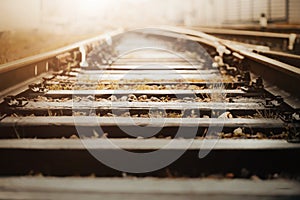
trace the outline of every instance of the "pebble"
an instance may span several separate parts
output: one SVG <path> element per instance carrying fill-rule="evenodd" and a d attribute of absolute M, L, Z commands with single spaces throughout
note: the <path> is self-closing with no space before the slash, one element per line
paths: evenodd
<path fill-rule="evenodd" d="M 259 176 L 253 175 L 249 178 L 252 180 L 257 181 L 262 180 L 258 177 Z"/>
<path fill-rule="evenodd" d="M 146 96 L 148 95 L 142 95 L 138 97 L 138 100 L 141 101 L 146 101 L 148 97 Z"/>
<path fill-rule="evenodd" d="M 240 128 L 235 129 L 233 132 L 235 137 L 236 136 L 240 136 L 244 135 L 243 132 L 244 131 Z"/>
<path fill-rule="evenodd" d="M 218 117 L 219 118 L 225 119 L 232 118 L 233 118 L 232 114 L 229 112 L 225 112 Z"/>
<path fill-rule="evenodd" d="M 162 100 L 158 99 L 160 98 L 154 97 L 153 96 L 149 99 L 153 102 L 160 102 Z"/>
<path fill-rule="evenodd" d="M 71 138 L 69 139 L 79 139 L 77 135 L 73 135 L 69 137 Z"/>
<path fill-rule="evenodd" d="M 224 176 L 227 178 L 231 178 L 230 179 L 234 178 L 234 174 L 232 173 L 228 173 Z"/>
<path fill-rule="evenodd" d="M 110 95 L 112 96 L 108 97 L 108 101 L 109 100 L 113 102 L 117 101 L 119 99 L 114 95 Z"/>
<path fill-rule="evenodd" d="M 131 94 L 129 94 L 128 97 L 128 101 L 130 102 L 137 101 L 137 97 L 135 95 Z"/>

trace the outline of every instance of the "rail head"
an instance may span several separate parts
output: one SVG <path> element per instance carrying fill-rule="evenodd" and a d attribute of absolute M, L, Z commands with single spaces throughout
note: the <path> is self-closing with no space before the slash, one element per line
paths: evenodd
<path fill-rule="evenodd" d="M 290 75 L 298 79 L 300 79 L 300 68 L 275 60 L 262 55 L 257 54 L 247 50 L 240 48 L 236 45 L 231 44 L 231 43 L 227 41 L 223 43 L 231 49 L 239 53 L 244 56 L 255 60 L 261 63 L 266 64 L 271 67 L 277 70 Z"/>
<path fill-rule="evenodd" d="M 214 34 L 231 35 L 241 35 L 245 36 L 264 37 L 271 37 L 275 38 L 288 39 L 290 38 L 290 34 L 284 33 L 264 32 L 260 31 L 239 30 L 227 29 L 221 28 L 223 29 L 217 28 L 201 28 L 194 29 L 200 31 L 210 34 Z"/>
<path fill-rule="evenodd" d="M 105 39 L 108 37 L 112 37 L 122 33 L 124 29 L 118 29 L 104 34 L 98 35 L 100 36 L 95 37 L 72 44 L 49 52 L 43 53 L 36 55 L 24 58 L 10 62 L 0 65 L 0 74 L 16 69 L 20 68 L 27 65 L 33 64 L 37 62 L 51 58 L 56 56 L 79 48 L 86 45 Z"/>

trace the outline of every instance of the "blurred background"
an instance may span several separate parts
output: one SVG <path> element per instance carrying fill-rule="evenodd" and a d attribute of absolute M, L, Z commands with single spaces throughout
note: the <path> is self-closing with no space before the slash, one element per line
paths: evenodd
<path fill-rule="evenodd" d="M 293 25 L 300 24 L 300 0 L 184 0 L 85 0 L 0 0 L 0 63 L 4 63 L 19 58 L 38 53 L 62 46 L 81 39 L 96 35 L 103 32 L 121 27 L 128 28 L 142 27 L 156 25 L 210 26 L 216 27 L 237 26 L 258 26 L 261 13 L 265 13 L 268 20 L 268 25 Z"/>

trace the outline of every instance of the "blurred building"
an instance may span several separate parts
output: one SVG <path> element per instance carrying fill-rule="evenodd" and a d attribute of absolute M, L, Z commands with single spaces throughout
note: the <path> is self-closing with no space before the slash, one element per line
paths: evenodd
<path fill-rule="evenodd" d="M 224 24 L 246 24 L 257 23 L 261 13 L 265 13 L 269 21 L 273 23 L 300 23 L 300 1 L 296 0 L 188 0 L 184 1 L 180 0 L 167 0 L 163 1 L 159 0 L 0 0 L 0 30 L 25 29 L 42 29 L 54 31 L 69 31 L 84 32 L 103 28 L 128 27 L 137 27 L 161 24 L 179 25 L 198 26 L 202 25 L 209 26 L 220 26 Z"/>

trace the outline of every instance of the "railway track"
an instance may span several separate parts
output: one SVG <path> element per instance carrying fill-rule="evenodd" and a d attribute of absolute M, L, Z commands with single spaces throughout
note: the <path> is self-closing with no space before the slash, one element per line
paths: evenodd
<path fill-rule="evenodd" d="M 62 177 L 69 176 L 83 176 L 82 180 L 91 180 L 85 176 L 96 176 L 95 181 L 103 188 L 102 177 L 117 177 L 117 182 L 135 185 L 129 177 L 135 177 L 142 180 L 141 185 L 154 184 L 162 178 L 166 181 L 166 189 L 173 182 L 175 189 L 179 183 L 178 178 L 187 178 L 196 187 L 200 178 L 224 179 L 224 185 L 233 178 L 243 178 L 253 188 L 257 179 L 265 179 L 265 189 L 250 197 L 264 196 L 297 198 L 300 194 L 298 183 L 290 180 L 299 180 L 299 111 L 300 105 L 298 87 L 300 81 L 299 67 L 290 65 L 295 62 L 285 63 L 257 54 L 234 43 L 196 31 L 174 27 L 159 27 L 125 32 L 117 31 L 55 51 L 11 63 L 0 67 L 1 85 L 0 126 L 1 176 L 20 176 L 37 175 Z M 26 189 L 36 191 L 29 194 L 40 199 L 40 188 L 30 182 L 31 178 L 24 178 L 0 178 L 0 184 L 4 191 L 0 193 L 1 198 L 10 193 L 13 186 L 18 187 L 18 180 L 25 184 L 29 182 L 30 186 Z M 282 178 L 287 179 L 289 192 L 268 194 L 274 180 L 283 187 L 287 182 L 281 182 Z M 49 179 L 51 183 L 67 184 L 75 181 L 67 178 Z M 146 193 L 153 197 L 156 189 L 150 189 Z M 15 199 L 25 190 L 21 190 L 10 198 Z M 231 195 L 236 198 L 250 191 L 243 192 Z M 132 193 L 130 187 L 122 191 L 114 191 Z M 174 195 L 174 191 L 163 190 L 167 194 Z M 195 194 L 208 195 L 195 189 Z M 159 152 L 158 157 L 152 156 L 151 152 Z M 32 178 L 43 185 L 43 180 Z M 209 191 L 213 194 L 220 195 L 217 191 Z M 151 155 L 144 158 L 135 155 Z M 158 180 L 147 179 L 155 176 Z M 234 191 L 229 187 L 227 192 Z M 58 190 L 53 189 L 55 195 Z"/>
<path fill-rule="evenodd" d="M 299 35 L 297 31 L 291 31 L 288 33 L 265 32 L 259 31 L 239 30 L 227 29 L 207 28 L 195 28 L 195 30 L 203 31 L 204 32 L 221 38 L 239 42 L 267 47 L 274 51 L 276 51 L 297 54 L 299 55 L 300 45 Z"/>

